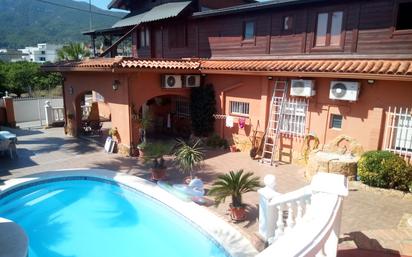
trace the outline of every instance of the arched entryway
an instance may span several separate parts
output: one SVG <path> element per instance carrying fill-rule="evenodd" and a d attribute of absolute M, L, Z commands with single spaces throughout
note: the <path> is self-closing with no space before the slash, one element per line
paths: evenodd
<path fill-rule="evenodd" d="M 139 117 L 143 117 L 148 116 L 151 121 L 149 127 L 146 132 L 146 136 L 149 138 L 159 139 L 167 137 L 173 137 L 188 138 L 191 133 L 191 128 L 190 99 L 187 97 L 176 95 L 160 95 L 152 98 L 146 101 L 140 108 L 138 112 Z"/>
<path fill-rule="evenodd" d="M 111 120 L 111 112 L 109 104 L 106 101 L 103 95 L 96 91 L 86 91 L 81 93 L 76 97 L 75 106 L 76 113 L 77 135 L 96 139 L 103 142 L 108 135 L 109 131 L 112 127 Z"/>

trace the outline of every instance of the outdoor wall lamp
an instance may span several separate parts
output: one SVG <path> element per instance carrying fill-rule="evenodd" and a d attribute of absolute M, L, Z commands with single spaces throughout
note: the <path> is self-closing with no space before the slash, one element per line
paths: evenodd
<path fill-rule="evenodd" d="M 371 79 L 367 80 L 367 83 L 370 84 L 370 85 L 375 83 L 375 81 L 376 80 Z"/>
<path fill-rule="evenodd" d="M 71 85 L 68 89 L 68 93 L 71 95 L 73 95 L 74 91 L 73 87 Z"/>
<path fill-rule="evenodd" d="M 266 77 L 269 79 L 267 80 L 273 80 L 273 77 L 271 76 Z"/>
<path fill-rule="evenodd" d="M 120 81 L 118 80 L 114 80 L 112 86 L 113 90 L 116 91 L 118 90 L 120 85 Z"/>

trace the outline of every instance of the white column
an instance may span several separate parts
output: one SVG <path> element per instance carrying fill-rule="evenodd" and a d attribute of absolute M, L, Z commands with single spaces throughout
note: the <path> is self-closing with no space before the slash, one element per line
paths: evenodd
<path fill-rule="evenodd" d="M 46 101 L 44 106 L 45 110 L 46 127 L 47 126 L 48 127 L 52 126 L 53 122 L 53 112 L 52 107 L 50 103 L 50 101 Z"/>
<path fill-rule="evenodd" d="M 270 200 L 274 197 L 281 194 L 275 191 L 276 181 L 275 176 L 271 175 L 265 175 L 264 181 L 265 187 L 258 190 L 259 196 L 259 233 L 265 241 L 267 241 L 274 236 L 276 227 L 276 219 L 277 215 L 275 206 L 269 204 Z"/>

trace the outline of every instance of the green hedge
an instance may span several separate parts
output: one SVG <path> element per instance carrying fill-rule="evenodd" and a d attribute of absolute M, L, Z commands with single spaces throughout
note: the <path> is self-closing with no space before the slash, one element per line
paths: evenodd
<path fill-rule="evenodd" d="M 383 188 L 390 188 L 404 191 L 408 191 L 412 183 L 412 167 L 405 162 L 401 157 L 388 151 L 370 151 L 362 155 L 358 163 L 358 176 L 362 182 L 368 185 Z"/>

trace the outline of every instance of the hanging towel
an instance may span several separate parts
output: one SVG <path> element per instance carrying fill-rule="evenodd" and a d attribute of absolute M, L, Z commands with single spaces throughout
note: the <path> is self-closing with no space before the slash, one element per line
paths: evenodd
<path fill-rule="evenodd" d="M 170 113 L 168 113 L 167 120 L 167 128 L 171 128 L 171 117 Z"/>
<path fill-rule="evenodd" d="M 233 127 L 234 119 L 234 117 L 230 116 L 226 116 L 226 127 L 231 128 Z"/>
<path fill-rule="evenodd" d="M 239 119 L 238 123 L 240 128 L 243 129 L 244 128 L 246 123 L 246 119 L 244 118 L 239 118 Z"/>

